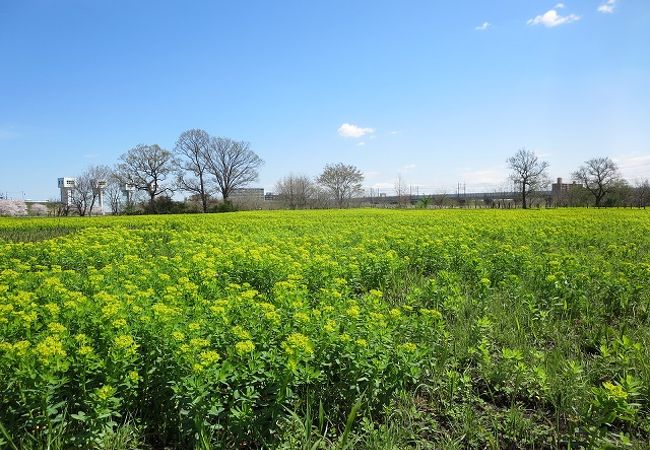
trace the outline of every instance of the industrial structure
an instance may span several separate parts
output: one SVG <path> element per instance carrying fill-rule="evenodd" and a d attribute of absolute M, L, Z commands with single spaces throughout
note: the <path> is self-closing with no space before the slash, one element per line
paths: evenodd
<path fill-rule="evenodd" d="M 106 180 L 100 179 L 91 179 L 91 184 L 93 191 L 93 196 L 97 196 L 100 214 L 104 215 L 104 192 L 108 184 Z"/>
<path fill-rule="evenodd" d="M 127 205 L 131 205 L 133 201 L 133 195 L 136 189 L 135 185 L 134 185 L 130 183 L 124 183 L 122 186 L 122 192 L 124 195 L 126 199 Z"/>
<path fill-rule="evenodd" d="M 73 205 L 73 198 L 75 189 L 79 188 L 77 179 L 73 177 L 62 177 L 58 179 L 58 186 L 60 190 L 60 201 L 65 207 L 69 207 Z M 108 185 L 107 180 L 101 179 L 92 179 L 90 182 L 93 198 L 97 198 L 100 214 L 104 214 L 104 193 Z"/>
<path fill-rule="evenodd" d="M 73 191 L 76 186 L 76 178 L 70 177 L 63 177 L 58 179 L 58 186 L 60 190 L 60 196 L 61 203 L 67 206 L 72 206 L 72 199 Z"/>

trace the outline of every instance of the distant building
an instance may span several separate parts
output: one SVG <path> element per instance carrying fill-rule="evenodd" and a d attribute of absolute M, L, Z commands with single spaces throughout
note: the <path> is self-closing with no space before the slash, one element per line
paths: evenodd
<path fill-rule="evenodd" d="M 264 200 L 265 196 L 264 188 L 240 188 L 238 189 L 234 189 L 230 194 L 229 199 L 234 201 L 235 200 Z"/>
<path fill-rule="evenodd" d="M 559 177 L 556 183 L 551 184 L 551 193 L 553 204 L 557 206 L 568 206 L 571 202 L 571 194 L 576 192 L 577 189 L 582 186 L 573 181 L 572 183 L 564 183 L 563 178 Z"/>

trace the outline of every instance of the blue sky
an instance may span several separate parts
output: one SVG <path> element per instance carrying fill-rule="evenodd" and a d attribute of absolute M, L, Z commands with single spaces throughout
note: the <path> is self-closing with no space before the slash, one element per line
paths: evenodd
<path fill-rule="evenodd" d="M 469 191 L 501 186 L 507 174 L 505 159 L 522 146 L 534 150 L 550 163 L 551 177 L 566 177 L 587 158 L 603 155 L 615 158 L 628 178 L 650 177 L 650 2 L 646 0 L 576 0 L 559 3 L 537 0 L 375 1 L 249 1 L 3 0 L 0 6 L 0 191 L 19 198 L 45 199 L 57 196 L 56 177 L 75 175 L 91 164 L 113 164 L 122 153 L 141 142 L 171 149 L 180 133 L 189 128 L 202 128 L 212 134 L 250 141 L 253 149 L 266 161 L 258 184 L 270 190 L 278 178 L 291 172 L 317 175 L 325 164 L 340 161 L 357 165 L 366 175 L 366 185 L 389 190 L 398 174 L 423 191 L 454 191 L 458 182 L 466 182 Z"/>

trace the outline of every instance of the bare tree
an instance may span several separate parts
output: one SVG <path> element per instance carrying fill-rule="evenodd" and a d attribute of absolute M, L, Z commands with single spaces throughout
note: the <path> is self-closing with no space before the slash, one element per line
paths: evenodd
<path fill-rule="evenodd" d="M 403 206 L 409 201 L 406 195 L 409 191 L 409 187 L 408 187 L 406 182 L 401 174 L 398 174 L 394 184 L 394 188 L 397 198 L 399 206 Z"/>
<path fill-rule="evenodd" d="M 30 205 L 32 206 L 28 209 L 31 215 L 40 216 L 45 216 L 49 214 L 49 210 L 47 206 L 41 203 L 37 203 Z"/>
<path fill-rule="evenodd" d="M 448 202 L 449 196 L 447 192 L 443 192 L 434 197 L 435 199 L 435 203 L 438 208 L 443 208 Z"/>
<path fill-rule="evenodd" d="M 218 137 L 219 138 L 211 138 L 206 157 L 206 172 L 211 175 L 216 183 L 218 192 L 222 195 L 224 202 L 228 202 L 233 190 L 244 187 L 258 179 L 258 169 L 265 163 L 256 153 L 251 150 L 249 142 L 239 141 L 235 141 L 231 139 Z"/>
<path fill-rule="evenodd" d="M 317 182 L 327 190 L 333 198 L 338 208 L 342 208 L 348 204 L 351 198 L 363 194 L 362 184 L 364 177 L 360 170 L 356 167 L 352 165 L 347 165 L 342 163 L 338 163 L 334 165 L 326 165 L 325 169 L 318 178 Z"/>
<path fill-rule="evenodd" d="M 92 215 L 92 213 L 99 196 L 99 192 L 97 188 L 96 182 L 101 180 L 106 181 L 110 174 L 110 169 L 106 166 L 100 165 L 98 166 L 91 166 L 85 170 L 82 174 L 76 177 L 75 185 L 71 192 L 70 201 L 72 206 L 80 216 Z"/>
<path fill-rule="evenodd" d="M 60 199 L 50 198 L 47 202 L 49 206 L 50 212 L 49 210 L 49 215 L 56 217 L 69 216 L 70 207 L 67 203 L 61 202 Z"/>
<path fill-rule="evenodd" d="M 600 207 L 605 196 L 616 188 L 617 184 L 621 177 L 616 163 L 608 157 L 598 157 L 587 161 L 576 171 L 572 174 L 572 178 L 583 185 L 594 197 L 596 207 Z"/>
<path fill-rule="evenodd" d="M 637 207 L 645 209 L 648 204 L 650 204 L 650 180 L 647 179 L 643 180 L 637 180 L 634 187 L 635 191 L 635 202 Z"/>
<path fill-rule="evenodd" d="M 210 188 L 207 158 L 210 146 L 210 136 L 204 130 L 198 129 L 191 129 L 182 133 L 178 139 L 175 148 L 177 176 L 176 181 L 178 186 L 181 190 L 190 192 L 197 195 L 201 202 L 202 211 L 207 213 Z"/>
<path fill-rule="evenodd" d="M 121 213 L 123 209 L 124 205 L 124 196 L 123 187 L 119 179 L 114 172 L 111 172 L 107 180 L 108 182 L 105 192 L 106 197 L 111 211 L 111 214 L 116 215 Z"/>
<path fill-rule="evenodd" d="M 548 177 L 546 171 L 549 165 L 547 162 L 539 160 L 533 151 L 522 148 L 514 155 L 506 160 L 511 171 L 510 177 L 521 194 L 522 202 L 522 206 L 524 209 L 528 208 L 528 198 L 531 193 L 544 187 L 548 182 Z"/>
<path fill-rule="evenodd" d="M 137 190 L 146 192 L 149 198 L 149 207 L 152 212 L 156 213 L 155 198 L 166 193 L 171 194 L 174 190 L 166 183 L 167 179 L 174 169 L 174 161 L 172 153 L 162 148 L 156 144 L 152 145 L 146 145 L 140 144 L 121 156 L 117 168 L 116 175 L 122 184 L 132 184 Z"/>
<path fill-rule="evenodd" d="M 316 195 L 316 187 L 314 183 L 309 177 L 302 175 L 295 175 L 291 174 L 279 180 L 276 184 L 276 191 L 282 200 L 290 209 L 305 208 L 310 204 Z"/>

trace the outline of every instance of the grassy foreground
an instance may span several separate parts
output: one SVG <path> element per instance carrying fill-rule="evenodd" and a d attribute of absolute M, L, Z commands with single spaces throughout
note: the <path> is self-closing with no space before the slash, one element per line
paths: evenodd
<path fill-rule="evenodd" d="M 282 448 L 286 449 L 517 448 L 649 448 L 650 442 L 650 211 L 592 210 L 521 211 L 372 211 L 259 212 L 198 216 L 129 217 L 73 219 L 0 219 L 0 448 Z"/>

